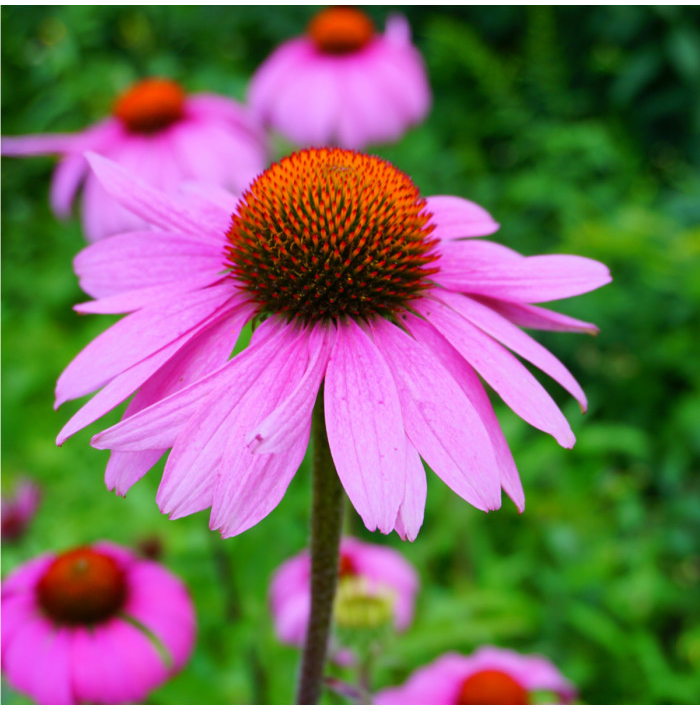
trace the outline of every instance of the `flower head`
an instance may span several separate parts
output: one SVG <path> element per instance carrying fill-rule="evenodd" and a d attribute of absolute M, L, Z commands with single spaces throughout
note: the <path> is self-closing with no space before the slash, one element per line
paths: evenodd
<path fill-rule="evenodd" d="M 161 509 L 176 518 L 211 506 L 211 527 L 230 537 L 257 523 L 278 504 L 304 456 L 309 438 L 312 410 L 322 383 L 328 441 L 337 472 L 348 496 L 368 527 L 414 539 L 422 523 L 427 492 L 422 459 L 459 495 L 482 511 L 499 508 L 501 486 L 521 510 L 525 500 L 515 464 L 478 374 L 526 421 L 552 435 L 565 447 L 575 442 L 567 421 L 545 389 L 514 355 L 521 356 L 555 379 L 585 406 L 585 395 L 568 371 L 554 356 L 516 326 L 591 332 L 596 327 L 530 304 L 591 291 L 611 280 L 606 266 L 585 258 L 564 255 L 525 257 L 496 243 L 470 238 L 493 233 L 499 227 L 482 207 L 456 197 L 421 197 L 409 179 L 384 160 L 339 149 L 298 152 L 262 174 L 239 201 L 208 187 L 177 202 L 150 188 L 99 156 L 89 158 L 105 188 L 154 228 L 147 239 L 129 233 L 86 248 L 74 261 L 83 288 L 97 300 L 76 307 L 82 313 L 130 313 L 86 347 L 59 377 L 56 404 L 101 389 L 62 429 L 58 444 L 135 393 L 122 422 L 93 437 L 94 447 L 113 450 L 105 479 L 122 495 L 171 447 L 157 499 Z M 259 324 L 247 349 L 228 359 L 244 323 L 255 319 Z"/>
<path fill-rule="evenodd" d="M 262 131 L 245 109 L 232 100 L 212 94 L 187 95 L 179 84 L 168 79 L 148 78 L 133 85 L 114 101 L 112 116 L 77 134 L 6 137 L 2 138 L 2 154 L 6 156 L 58 154 L 61 160 L 54 174 L 51 189 L 51 206 L 58 217 L 68 217 L 78 188 L 83 184 L 82 214 L 84 231 L 90 242 L 110 235 L 147 227 L 147 223 L 122 207 L 109 196 L 90 172 L 83 155 L 86 150 L 99 153 L 135 172 L 145 181 L 160 189 L 171 192 L 187 181 L 202 181 L 239 192 L 265 167 L 266 149 Z"/>
<path fill-rule="evenodd" d="M 535 655 L 522 655 L 514 651 L 485 646 L 468 656 L 449 653 L 413 673 L 402 686 L 384 690 L 375 695 L 373 703 L 386 705 L 403 704 L 443 704 L 451 705 L 477 704 L 486 705 L 529 704 L 533 692 L 542 691 L 555 693 L 561 702 L 570 702 L 576 694 L 575 688 L 548 659 Z"/>
<path fill-rule="evenodd" d="M 401 554 L 390 548 L 363 542 L 347 537 L 342 539 L 340 549 L 340 576 L 335 612 L 336 623 L 345 627 L 374 627 L 389 621 L 397 631 L 405 631 L 413 619 L 415 599 L 419 586 L 417 573 Z M 304 551 L 283 563 L 274 574 L 270 588 L 270 604 L 277 635 L 282 642 L 301 647 L 304 641 L 310 610 L 310 557 L 308 551 Z"/>
<path fill-rule="evenodd" d="M 249 98 L 252 109 L 262 121 L 298 144 L 317 146 L 331 144 L 357 149 L 372 144 L 397 140 L 410 126 L 423 120 L 430 106 L 430 90 L 421 56 L 411 43 L 408 23 L 400 15 L 389 17 L 384 35 L 377 33 L 371 19 L 357 7 L 331 7 L 320 11 L 309 23 L 307 35 L 283 43 L 258 69 L 250 84 Z"/>
<path fill-rule="evenodd" d="M 24 478 L 19 480 L 11 494 L 1 496 L 1 536 L 3 541 L 15 541 L 21 537 L 36 514 L 41 498 L 41 490 L 37 483 L 28 478 Z"/>
<path fill-rule="evenodd" d="M 99 704 L 140 703 L 155 688 L 183 666 L 191 654 L 195 636 L 195 619 L 193 605 L 183 584 L 160 564 L 139 559 L 124 547 L 102 542 L 62 553 L 43 555 L 16 569 L 2 583 L 2 669 L 11 685 L 42 704 Z"/>

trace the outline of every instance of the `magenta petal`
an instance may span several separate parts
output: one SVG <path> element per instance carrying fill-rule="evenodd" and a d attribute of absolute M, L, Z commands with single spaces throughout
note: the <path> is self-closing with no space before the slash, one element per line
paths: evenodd
<path fill-rule="evenodd" d="M 196 214 L 184 208 L 173 198 L 147 184 L 112 161 L 94 153 L 87 153 L 86 156 L 95 174 L 109 194 L 126 208 L 145 221 L 166 231 L 172 231 L 189 234 L 200 239 L 206 239 L 207 235 L 203 232 L 201 223 Z"/>
<path fill-rule="evenodd" d="M 270 586 L 269 598 L 276 635 L 282 642 L 298 646 L 303 645 L 310 611 L 310 560 L 308 552 L 304 551 L 283 563 L 276 571 Z"/>
<path fill-rule="evenodd" d="M 158 461 L 162 456 L 165 450 L 148 450 L 134 452 L 112 451 L 105 472 L 105 483 L 108 490 L 115 490 L 118 495 L 125 496 L 129 489 L 149 471 Z"/>
<path fill-rule="evenodd" d="M 423 300 L 415 307 L 453 346 L 503 399 L 514 412 L 533 426 L 550 434 L 564 447 L 571 448 L 574 444 L 575 438 L 565 418 L 549 394 L 527 369 L 512 355 L 494 340 L 466 320 L 452 309 L 436 301 Z"/>
<path fill-rule="evenodd" d="M 50 203 L 55 214 L 60 218 L 65 218 L 70 215 L 71 207 L 77 191 L 88 169 L 88 165 L 82 155 L 71 155 L 61 160 L 53 174 L 50 191 Z"/>
<path fill-rule="evenodd" d="M 67 367 L 59 378 L 56 388 L 57 406 L 70 399 L 74 399 L 89 393 L 102 386 L 114 377 L 167 346 L 210 317 L 236 293 L 228 283 L 189 294 L 177 301 L 138 311 L 126 316 L 87 345 Z"/>
<path fill-rule="evenodd" d="M 584 392 L 565 366 L 545 348 L 505 318 L 484 305 L 463 295 L 444 291 L 435 291 L 440 300 L 467 319 L 483 331 L 517 354 L 536 366 L 556 381 L 577 399 L 583 412 L 587 411 L 587 401 Z"/>
<path fill-rule="evenodd" d="M 402 540 L 415 541 L 423 522 L 427 493 L 427 481 L 424 467 L 420 457 L 411 442 L 406 441 L 406 450 L 407 469 L 406 474 L 406 490 L 396 520 L 395 529 Z"/>
<path fill-rule="evenodd" d="M 492 298 L 479 296 L 475 298 L 520 327 L 536 329 L 569 332 L 582 332 L 596 336 L 600 330 L 597 326 L 538 306 L 507 302 Z"/>
<path fill-rule="evenodd" d="M 406 434 L 423 458 L 443 481 L 461 497 L 480 509 L 487 510 L 500 508 L 500 477 L 490 439 L 478 414 L 453 378 L 434 355 L 402 330 L 389 322 L 380 320 L 373 329 L 374 339 L 393 373 L 398 389 Z"/>
<path fill-rule="evenodd" d="M 50 154 L 60 154 L 72 152 L 81 149 L 85 142 L 86 133 L 78 133 L 74 134 L 52 134 L 12 137 L 2 137 L 1 144 L 1 152 L 3 156 L 16 157 Z"/>
<path fill-rule="evenodd" d="M 517 469 L 511 452 L 487 394 L 477 374 L 459 353 L 427 322 L 415 316 L 409 316 L 405 322 L 412 334 L 428 348 L 442 363 L 462 389 L 476 410 L 490 437 L 501 476 L 501 484 L 504 490 L 513 501 L 520 512 L 524 511 L 525 502 L 524 493 Z"/>
<path fill-rule="evenodd" d="M 320 385 L 325 373 L 329 355 L 335 339 L 335 327 L 319 325 L 310 332 L 308 341 L 309 359 L 306 371 L 296 387 L 272 412 L 247 435 L 246 442 L 252 451 L 259 453 L 269 453 L 280 452 L 288 449 L 304 430 L 308 427 Z"/>
<path fill-rule="evenodd" d="M 353 321 L 340 325 L 327 370 L 324 395 L 327 431 L 329 444 L 339 477 L 351 501 L 370 531 L 379 528 L 385 535 L 393 530 L 397 514 L 404 496 L 406 468 L 405 436 L 398 392 L 390 371 L 382 355 L 372 341 Z"/>
<path fill-rule="evenodd" d="M 431 236 L 443 240 L 448 240 L 469 237 L 485 236 L 493 233 L 498 230 L 500 226 L 487 211 L 475 203 L 459 197 L 438 195 L 426 197 L 427 209 L 433 216 L 431 223 L 437 225 Z"/>

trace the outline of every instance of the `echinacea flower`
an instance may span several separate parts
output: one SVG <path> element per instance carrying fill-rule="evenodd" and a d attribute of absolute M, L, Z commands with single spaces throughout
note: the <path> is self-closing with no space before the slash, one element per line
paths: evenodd
<path fill-rule="evenodd" d="M 338 618 L 338 612 L 353 616 L 344 625 L 371 626 L 383 621 L 384 609 L 388 611 L 389 621 L 397 631 L 405 631 L 413 619 L 415 599 L 419 586 L 417 573 L 401 554 L 388 547 L 365 543 L 353 538 L 346 537 L 341 540 L 340 551 L 339 586 L 336 602 L 346 600 L 345 608 L 336 608 L 336 622 L 343 624 L 344 618 Z M 310 588 L 311 559 L 306 550 L 282 563 L 275 573 L 270 588 L 270 603 L 276 634 L 282 642 L 301 647 L 304 642 L 310 610 L 311 593 Z"/>
<path fill-rule="evenodd" d="M 423 120 L 430 106 L 430 91 L 422 58 L 411 42 L 409 26 L 405 18 L 398 15 L 389 17 L 384 35 L 377 34 L 370 18 L 356 7 L 332 7 L 320 11 L 309 23 L 307 35 L 283 43 L 259 68 L 253 77 L 249 89 L 249 104 L 259 119 L 298 145 L 307 146 L 338 145 L 342 147 L 360 149 L 369 145 L 398 140 L 409 127 Z"/>
<path fill-rule="evenodd" d="M 0 500 L 0 525 L 2 541 L 15 541 L 21 537 L 36 514 L 41 498 L 41 490 L 38 484 L 28 478 L 20 478 L 10 493 L 2 496 Z"/>
<path fill-rule="evenodd" d="M 62 157 L 54 173 L 50 194 L 51 206 L 57 217 L 68 217 L 77 192 L 84 181 L 82 208 L 83 229 L 88 240 L 95 241 L 117 233 L 146 228 L 146 222 L 123 208 L 108 195 L 89 169 L 83 155 L 85 151 L 94 151 L 118 163 L 159 189 L 172 193 L 185 181 L 199 181 L 240 192 L 266 165 L 266 149 L 262 130 L 244 108 L 232 100 L 213 94 L 187 95 L 177 83 L 168 79 L 150 78 L 136 83 L 116 100 L 112 116 L 79 133 L 14 137 L 2 137 L 2 155 L 7 156 L 56 154 Z"/>
<path fill-rule="evenodd" d="M 98 155 L 89 158 L 104 188 L 153 227 L 147 239 L 127 233 L 87 247 L 74 261 L 82 288 L 97 300 L 75 307 L 81 313 L 130 313 L 87 346 L 63 372 L 56 387 L 57 404 L 101 390 L 69 420 L 59 435 L 58 444 L 135 393 L 121 422 L 93 437 L 92 446 L 113 451 L 106 472 L 107 486 L 122 495 L 171 448 L 157 497 L 161 510 L 176 518 L 211 507 L 210 526 L 226 536 L 238 534 L 262 520 L 280 502 L 308 447 L 313 407 L 322 384 L 328 443 L 341 484 L 367 527 L 414 540 L 423 521 L 427 482 L 421 457 L 451 489 L 481 511 L 499 508 L 501 486 L 522 511 L 525 501 L 517 470 L 478 373 L 520 417 L 571 448 L 575 435 L 551 396 L 515 355 L 539 367 L 586 405 L 585 395 L 565 366 L 516 325 L 558 330 L 595 331 L 595 326 L 530 304 L 589 292 L 611 280 L 607 267 L 593 260 L 563 255 L 525 257 L 499 244 L 469 237 L 491 234 L 499 227 L 482 207 L 455 196 L 421 197 L 411 179 L 380 158 L 335 148 L 305 150 L 279 161 L 257 178 L 239 201 L 208 188 L 189 195 L 188 206 L 149 187 Z M 260 322 L 246 350 L 228 359 L 244 323 Z"/>
<path fill-rule="evenodd" d="M 182 668 L 192 652 L 196 630 L 194 610 L 188 592 L 180 580 L 159 564 L 138 558 L 127 549 L 106 541 L 60 553 L 42 555 L 15 569 L 2 583 L 2 671 L 11 686 L 42 704 L 114 704 L 142 702 L 150 692 Z"/>
<path fill-rule="evenodd" d="M 522 655 L 514 651 L 485 645 L 469 656 L 452 653 L 445 654 L 430 664 L 414 672 L 402 686 L 384 690 L 373 696 L 374 704 L 395 705 L 454 705 L 477 704 L 488 705 L 529 704 L 533 692 L 547 692 L 557 694 L 561 703 L 568 703 L 576 696 L 576 690 L 549 659 L 536 655 Z"/>

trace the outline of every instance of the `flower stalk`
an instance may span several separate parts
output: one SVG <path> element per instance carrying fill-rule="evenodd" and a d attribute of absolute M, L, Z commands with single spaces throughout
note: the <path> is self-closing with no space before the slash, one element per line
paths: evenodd
<path fill-rule="evenodd" d="M 311 609 L 304 646 L 297 699 L 297 704 L 317 704 L 320 697 L 332 618 L 333 605 L 339 572 L 339 551 L 343 514 L 343 490 L 332 459 L 326 432 L 322 386 L 317 399 L 313 415 L 312 504 L 311 515 Z"/>

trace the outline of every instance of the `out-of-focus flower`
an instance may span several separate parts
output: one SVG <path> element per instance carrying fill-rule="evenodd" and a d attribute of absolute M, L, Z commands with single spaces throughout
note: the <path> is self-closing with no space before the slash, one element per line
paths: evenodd
<path fill-rule="evenodd" d="M 453 705 L 476 704 L 489 705 L 526 704 L 531 703 L 531 693 L 541 691 L 555 693 L 562 703 L 568 703 L 575 697 L 576 689 L 548 659 L 538 655 L 522 655 L 514 651 L 485 646 L 468 656 L 451 653 L 445 654 L 432 663 L 414 672 L 402 686 L 384 690 L 374 696 L 374 704 L 396 705 L 400 704 Z"/>
<path fill-rule="evenodd" d="M 16 569 L 2 582 L 2 669 L 11 686 L 42 704 L 113 704 L 142 702 L 151 691 L 181 669 L 191 654 L 196 632 L 196 622 L 192 602 L 182 582 L 161 565 L 138 558 L 125 548 L 109 543 L 102 542 L 63 553 L 42 555 Z"/>
<path fill-rule="evenodd" d="M 68 216 L 77 191 L 84 180 L 82 210 L 83 228 L 88 241 L 94 241 L 122 232 L 146 228 L 147 224 L 110 197 L 90 171 L 83 155 L 85 151 L 92 151 L 108 157 L 138 175 L 146 182 L 166 192 L 173 192 L 185 181 L 199 181 L 240 192 L 266 165 L 266 150 L 263 132 L 244 108 L 232 100 L 213 94 L 187 95 L 177 83 L 166 79 L 150 78 L 137 83 L 118 98 L 114 105 L 113 116 L 79 133 L 14 137 L 2 137 L 3 156 L 22 156 L 44 154 L 59 154 L 61 160 L 53 175 L 50 198 L 53 210 L 61 219 Z"/>
<path fill-rule="evenodd" d="M 57 384 L 57 404 L 102 389 L 63 427 L 58 443 L 105 414 L 137 390 L 120 423 L 93 437 L 92 446 L 113 451 L 106 473 L 107 486 L 123 495 L 171 447 L 156 501 L 174 519 L 212 506 L 210 525 L 229 537 L 250 528 L 277 506 L 304 457 L 309 440 L 313 408 L 322 382 L 327 435 L 333 460 L 344 489 L 367 527 L 414 540 L 422 523 L 426 497 L 426 477 L 421 458 L 459 495 L 482 511 L 499 508 L 501 486 L 522 511 L 524 495 L 515 464 L 478 373 L 520 417 L 570 448 L 576 439 L 551 396 L 515 355 L 527 360 L 561 383 L 585 408 L 585 394 L 563 364 L 516 325 L 558 330 L 595 331 L 595 326 L 529 304 L 585 293 L 610 281 L 605 265 L 582 257 L 562 255 L 526 257 L 496 243 L 470 238 L 493 233 L 499 227 L 484 209 L 467 200 L 443 196 L 422 199 L 409 177 L 382 159 L 336 148 L 301 151 L 268 168 L 238 202 L 210 189 L 202 190 L 202 209 L 189 208 L 148 187 L 100 156 L 89 157 L 106 190 L 154 227 L 147 240 L 130 233 L 89 246 L 74 261 L 83 289 L 98 299 L 75 308 L 84 313 L 131 313 L 89 344 L 64 371 Z M 243 325 L 254 319 L 260 322 L 246 350 L 228 360 Z"/>
<path fill-rule="evenodd" d="M 41 499 L 41 488 L 33 481 L 23 477 L 16 484 L 10 494 L 2 496 L 0 513 L 1 523 L 1 537 L 3 541 L 14 541 L 22 536 L 35 515 Z"/>
<path fill-rule="evenodd" d="M 362 542 L 352 538 L 343 538 L 340 547 L 340 575 L 335 612 L 336 622 L 345 627 L 370 628 L 390 622 L 398 632 L 405 630 L 413 620 L 415 599 L 419 586 L 417 573 L 401 554 L 390 548 Z M 304 641 L 310 610 L 310 555 L 306 550 L 284 562 L 276 571 L 271 582 L 269 597 L 276 634 L 282 642 L 301 647 Z"/>
<path fill-rule="evenodd" d="M 430 106 L 430 91 L 422 58 L 411 42 L 409 26 L 405 18 L 397 15 L 389 17 L 384 35 L 377 34 L 370 18 L 356 7 L 331 7 L 318 12 L 309 25 L 307 35 L 285 42 L 264 62 L 253 77 L 249 89 L 249 102 L 256 115 L 265 123 L 298 145 L 317 146 L 332 144 L 350 148 L 363 148 L 368 145 L 398 140 L 409 127 L 423 120 Z"/>

